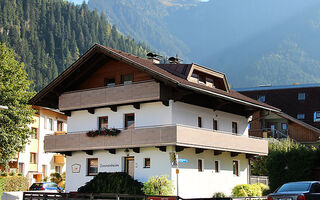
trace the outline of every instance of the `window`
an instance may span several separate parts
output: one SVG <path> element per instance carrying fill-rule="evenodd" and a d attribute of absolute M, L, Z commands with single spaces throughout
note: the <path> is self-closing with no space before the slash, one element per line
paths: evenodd
<path fill-rule="evenodd" d="M 36 158 L 37 154 L 35 153 L 30 153 L 30 164 L 36 164 L 37 162 L 37 156 Z"/>
<path fill-rule="evenodd" d="M 98 171 L 98 159 L 96 158 L 90 158 L 92 159 L 88 159 L 88 164 L 87 171 L 88 169 L 87 174 L 88 176 L 92 176 L 97 175 Z"/>
<path fill-rule="evenodd" d="M 306 95 L 304 94 L 306 93 L 298 93 L 298 100 L 305 100 Z"/>
<path fill-rule="evenodd" d="M 193 72 L 191 76 L 192 77 L 198 79 L 199 79 L 199 75 L 197 73 Z"/>
<path fill-rule="evenodd" d="M 239 161 L 233 160 L 233 175 L 239 176 Z"/>
<path fill-rule="evenodd" d="M 305 114 L 303 113 L 299 113 L 301 114 L 297 114 L 297 119 L 305 119 Z"/>
<path fill-rule="evenodd" d="M 98 128 L 100 129 L 107 128 L 108 128 L 108 117 L 106 116 L 102 116 L 104 117 L 99 117 L 98 121 L 99 120 Z"/>
<path fill-rule="evenodd" d="M 315 113 L 314 111 L 314 122 L 319 122 L 320 120 L 320 111 L 316 111 Z"/>
<path fill-rule="evenodd" d="M 198 120 L 198 127 L 201 128 L 202 128 L 202 119 L 199 115 Z"/>
<path fill-rule="evenodd" d="M 206 84 L 206 76 L 202 74 L 200 74 L 199 77 L 199 83 L 204 84 Z"/>
<path fill-rule="evenodd" d="M 218 125 L 217 120 L 213 119 L 213 130 L 218 130 Z"/>
<path fill-rule="evenodd" d="M 61 174 L 61 166 L 55 166 L 55 172 Z"/>
<path fill-rule="evenodd" d="M 265 102 L 266 98 L 265 95 L 259 95 L 257 99 L 257 100 L 261 102 Z"/>
<path fill-rule="evenodd" d="M 57 121 L 57 131 L 63 131 L 63 122 L 61 121 Z"/>
<path fill-rule="evenodd" d="M 134 127 L 135 119 L 134 113 L 129 113 L 131 114 L 125 114 L 125 129 L 132 128 Z"/>
<path fill-rule="evenodd" d="M 121 75 L 121 84 L 131 84 L 133 80 L 133 74 L 129 74 L 125 75 Z"/>
<path fill-rule="evenodd" d="M 237 122 L 232 122 L 232 133 L 238 133 L 237 124 Z"/>
<path fill-rule="evenodd" d="M 111 87 L 115 86 L 115 78 L 105 78 L 104 81 L 104 86 Z"/>
<path fill-rule="evenodd" d="M 44 129 L 47 129 L 47 119 L 48 118 L 44 117 Z"/>
<path fill-rule="evenodd" d="M 32 129 L 32 133 L 31 138 L 33 139 L 37 139 L 38 137 L 38 129 L 36 128 L 30 128 Z"/>
<path fill-rule="evenodd" d="M 18 172 L 24 174 L 24 163 L 19 163 L 19 167 Z"/>
<path fill-rule="evenodd" d="M 250 130 L 251 126 L 250 122 L 249 124 L 248 122 L 248 130 Z"/>
<path fill-rule="evenodd" d="M 42 174 L 43 178 L 47 177 L 47 166 L 46 165 L 42 165 Z"/>
<path fill-rule="evenodd" d="M 215 172 L 218 173 L 220 172 L 220 165 L 219 161 L 216 160 L 215 163 Z"/>
<path fill-rule="evenodd" d="M 144 168 L 150 168 L 150 158 L 145 158 L 144 161 Z"/>
<path fill-rule="evenodd" d="M 287 130 L 287 123 L 282 123 L 281 126 L 282 130 Z"/>
<path fill-rule="evenodd" d="M 53 130 L 53 119 L 49 118 L 49 130 Z"/>
<path fill-rule="evenodd" d="M 199 172 L 203 172 L 203 160 L 202 159 L 198 159 L 198 170 Z"/>

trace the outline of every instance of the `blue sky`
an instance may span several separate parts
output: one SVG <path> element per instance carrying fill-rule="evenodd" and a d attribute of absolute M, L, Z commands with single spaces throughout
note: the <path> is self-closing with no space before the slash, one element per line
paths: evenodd
<path fill-rule="evenodd" d="M 83 2 L 83 0 L 69 0 L 67 1 L 72 2 L 76 4 L 82 4 Z M 87 1 L 88 0 L 86 0 L 86 1 Z"/>

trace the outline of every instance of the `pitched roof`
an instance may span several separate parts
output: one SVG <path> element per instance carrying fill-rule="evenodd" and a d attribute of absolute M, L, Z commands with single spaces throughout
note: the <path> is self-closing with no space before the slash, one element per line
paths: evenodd
<path fill-rule="evenodd" d="M 235 102 L 240 104 L 247 105 L 277 112 L 281 110 L 261 102 L 257 101 L 239 93 L 235 91 L 231 90 L 228 92 L 222 90 L 191 82 L 186 79 L 186 74 L 191 65 L 185 64 L 169 64 L 165 65 L 161 64 L 155 64 L 150 60 L 138 57 L 134 55 L 110 48 L 97 44 L 96 44 L 92 47 L 82 56 L 48 85 L 29 101 L 29 103 L 36 106 L 38 101 L 44 98 L 51 93 L 53 95 L 58 92 L 53 90 L 58 86 L 63 87 L 63 84 L 71 74 L 93 55 L 97 52 L 104 54 L 104 55 L 128 64 L 129 65 L 146 72 L 152 75 L 154 78 L 167 81 L 178 86 L 199 92 L 209 95 Z"/>

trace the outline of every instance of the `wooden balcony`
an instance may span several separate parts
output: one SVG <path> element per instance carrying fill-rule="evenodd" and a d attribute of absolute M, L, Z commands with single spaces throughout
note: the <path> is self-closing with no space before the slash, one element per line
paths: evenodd
<path fill-rule="evenodd" d="M 55 155 L 54 156 L 54 161 L 55 165 L 64 165 L 65 163 L 65 156 L 57 154 Z"/>
<path fill-rule="evenodd" d="M 55 131 L 55 135 L 64 135 L 68 132 L 65 131 Z"/>
<path fill-rule="evenodd" d="M 84 90 L 70 92 L 64 93 L 59 97 L 59 110 L 63 111 L 70 110 L 82 109 L 113 105 L 132 103 L 136 102 L 140 102 L 151 101 L 160 99 L 160 84 L 154 81 L 146 81 L 144 82 L 138 82 L 130 84 L 111 87 L 96 88 Z"/>
<path fill-rule="evenodd" d="M 217 150 L 260 155 L 268 155 L 268 142 L 264 140 L 254 138 L 250 138 L 246 136 L 239 136 L 228 133 L 224 133 L 216 131 L 180 125 L 167 125 L 169 126 L 146 127 L 123 130 L 118 136 L 103 136 L 89 137 L 84 133 L 72 133 L 64 135 L 53 135 L 45 136 L 45 152 L 63 152 L 70 151 L 95 150 L 125 148 L 175 145 L 179 146 Z"/>

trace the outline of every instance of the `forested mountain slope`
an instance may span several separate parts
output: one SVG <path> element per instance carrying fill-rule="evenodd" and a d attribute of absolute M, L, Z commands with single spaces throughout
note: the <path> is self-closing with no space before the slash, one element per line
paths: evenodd
<path fill-rule="evenodd" d="M 26 69 L 30 79 L 34 81 L 33 88 L 38 91 L 45 86 L 67 67 L 71 64 L 94 44 L 97 43 L 140 56 L 145 56 L 149 50 L 146 45 L 122 34 L 113 26 L 108 23 L 105 16 L 89 10 L 87 4 L 84 4 L 76 6 L 68 2 L 60 0 L 0 0 L 0 42 L 5 43 L 16 51 L 19 57 L 18 59 L 25 63 Z"/>

